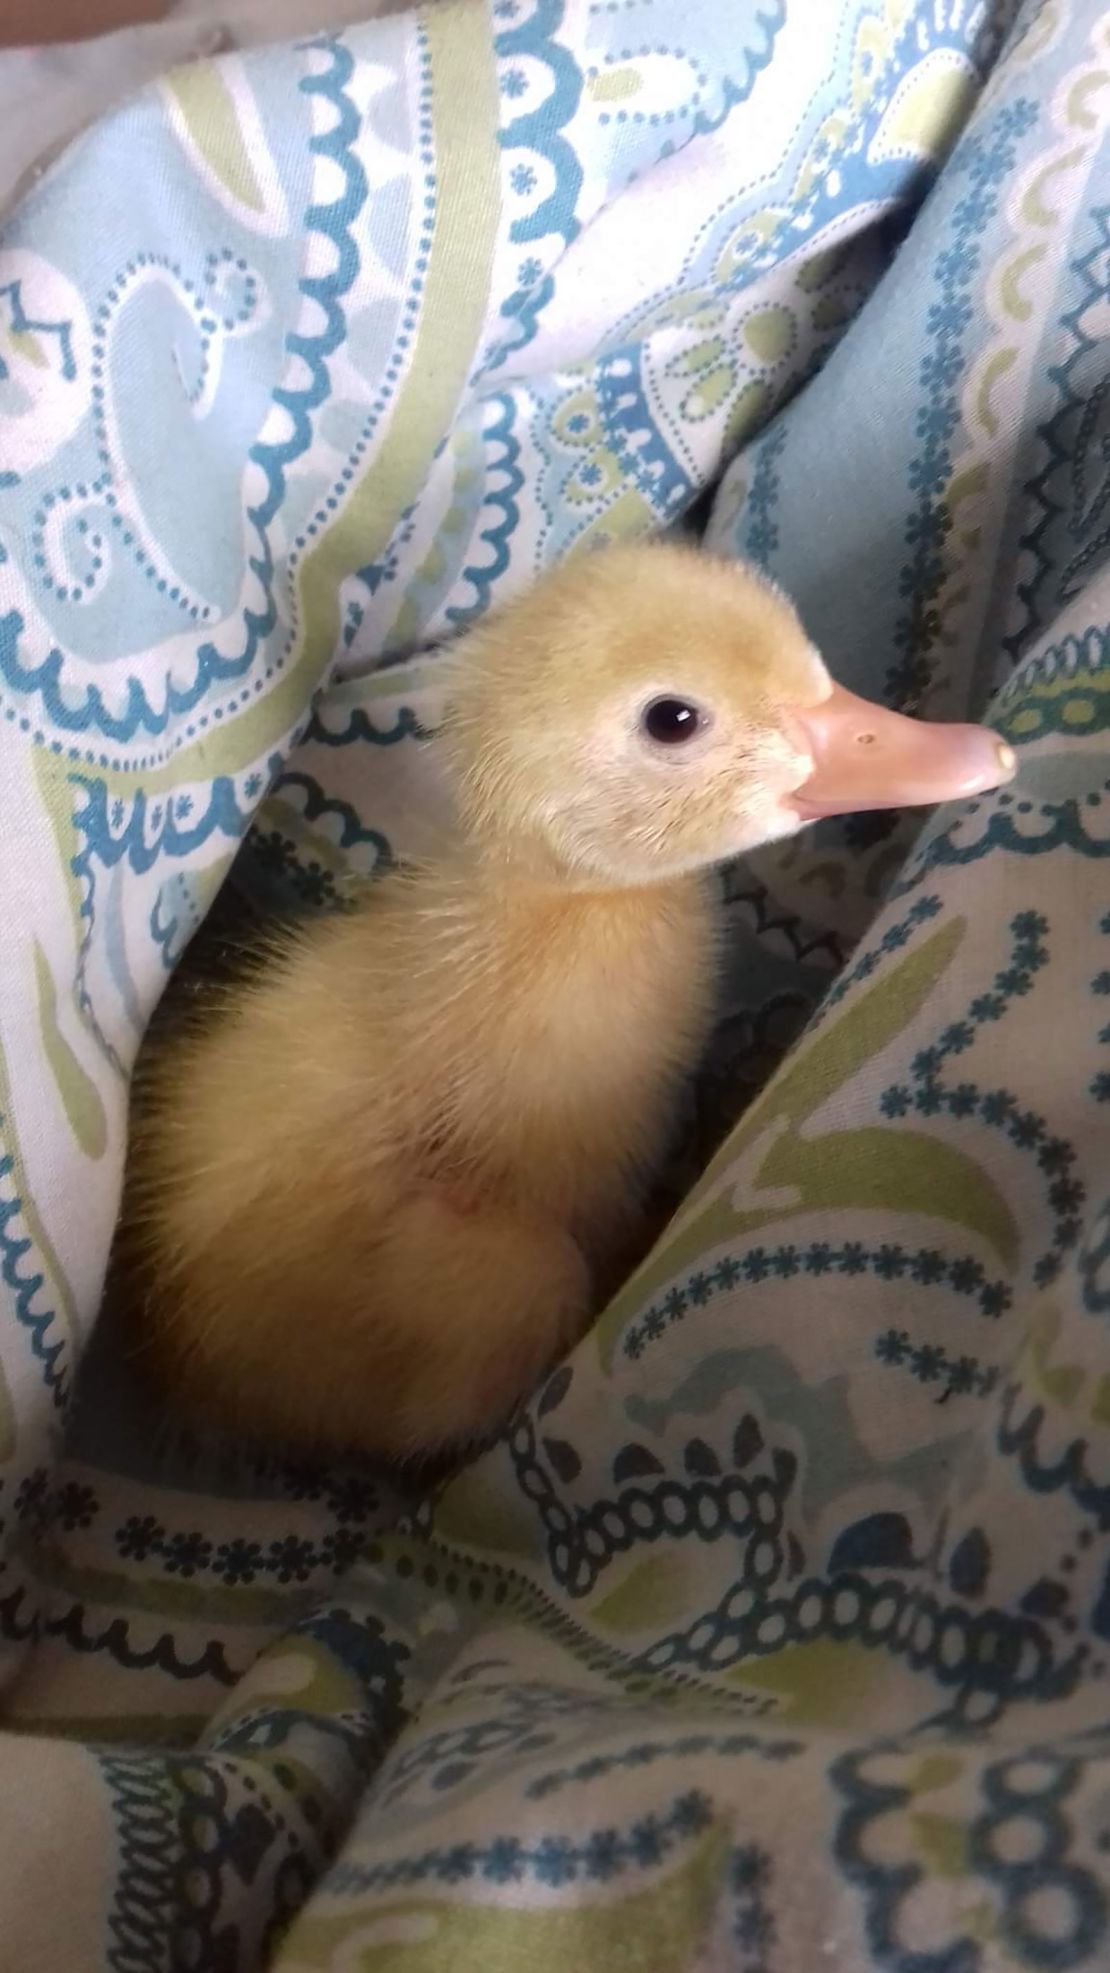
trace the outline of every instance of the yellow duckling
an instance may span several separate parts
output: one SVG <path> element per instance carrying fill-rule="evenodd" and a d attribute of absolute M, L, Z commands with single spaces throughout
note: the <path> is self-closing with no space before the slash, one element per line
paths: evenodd
<path fill-rule="evenodd" d="M 403 1457 L 438 1453 L 489 1435 L 583 1331 L 630 1243 L 666 1139 L 673 1095 L 704 1047 L 713 1008 L 718 937 L 711 867 L 789 833 L 819 814 L 969 793 L 1009 778 L 1013 755 L 986 729 L 913 723 L 836 688 L 791 607 L 751 571 L 675 545 L 640 544 L 574 560 L 466 636 L 451 663 L 443 747 L 460 815 L 460 839 L 432 864 L 377 885 L 358 908 L 280 936 L 271 963 L 220 1009 L 154 1056 L 140 1081 L 125 1221 L 140 1264 L 143 1335 L 174 1396 L 216 1422 L 305 1450 Z"/>

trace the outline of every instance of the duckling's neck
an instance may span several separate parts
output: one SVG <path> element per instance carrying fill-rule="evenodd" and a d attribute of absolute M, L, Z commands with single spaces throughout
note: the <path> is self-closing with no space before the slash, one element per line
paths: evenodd
<path fill-rule="evenodd" d="M 630 876 L 621 881 L 561 862 L 541 844 L 492 842 L 465 838 L 456 842 L 454 856 L 464 873 L 486 892 L 498 892 L 523 907 L 611 912 L 625 907 L 636 916 L 654 908 L 668 911 L 679 897 L 703 897 L 712 879 L 704 869 L 656 878 Z"/>
<path fill-rule="evenodd" d="M 454 1125 L 468 1160 L 484 1156 L 493 1132 L 499 1171 L 547 1212 L 561 1211 L 591 1253 L 609 1237 L 635 1173 L 652 1169 L 662 1147 L 676 1084 L 693 1068 L 705 1043 L 715 999 L 719 920 L 713 883 L 700 876 L 638 887 L 568 884 L 504 859 L 460 855 L 436 867 L 414 891 L 413 960 L 406 979 L 406 1017 L 417 1024 L 423 1048 L 443 1078 L 453 1058 L 461 1063 L 451 1082 Z"/>
<path fill-rule="evenodd" d="M 548 869 L 513 858 L 477 854 L 460 875 L 474 887 L 478 908 L 493 916 L 523 924 L 530 920 L 539 928 L 545 921 L 551 926 L 578 927 L 584 937 L 592 926 L 600 934 L 607 927 L 610 939 L 621 926 L 627 935 L 650 934 L 650 927 L 704 914 L 712 893 L 712 879 L 705 870 L 651 881 L 617 883 L 589 872 Z"/>
<path fill-rule="evenodd" d="M 468 870 L 458 872 L 469 899 L 466 909 L 478 931 L 479 942 L 507 960 L 514 979 L 534 982 L 542 974 L 561 992 L 597 998 L 599 1019 L 611 1021 L 617 1014 L 625 985 L 634 981 L 649 999 L 657 992 L 666 1004 L 680 978 L 684 996 L 693 977 L 708 981 L 716 969 L 719 916 L 712 875 L 701 872 L 649 883 L 613 884 L 581 873 L 545 872 L 512 859 L 478 856 Z"/>

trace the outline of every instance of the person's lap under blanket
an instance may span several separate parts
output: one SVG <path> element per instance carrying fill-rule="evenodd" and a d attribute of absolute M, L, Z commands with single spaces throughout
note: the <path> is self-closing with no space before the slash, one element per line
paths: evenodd
<path fill-rule="evenodd" d="M 0 258 L 0 1599 L 8 1725 L 0 1768 L 0 1964 L 19 1969 L 589 1969 L 987 1973 L 1110 1965 L 1110 453 L 1110 13 L 1082 0 L 974 6 L 972 0 L 498 1 L 451 6 L 185 72 L 81 141 L 10 221 Z M 750 557 L 784 583 L 843 681 L 934 716 L 992 713 L 1020 753 L 1015 787 L 935 816 L 826 825 L 730 874 L 728 1003 L 688 1118 L 684 1193 L 662 1243 L 501 1443 L 407 1518 L 367 1476 L 164 1446 L 101 1329 L 74 1408 L 118 1201 L 130 1065 L 153 1005 L 236 853 L 245 898 L 316 909 L 415 844 L 434 792 L 435 647 L 573 547 L 675 522 L 731 457 L 708 522 L 709 547 Z"/>

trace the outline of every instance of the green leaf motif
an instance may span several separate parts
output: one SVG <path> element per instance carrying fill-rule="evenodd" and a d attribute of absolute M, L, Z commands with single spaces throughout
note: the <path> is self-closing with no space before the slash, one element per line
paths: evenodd
<path fill-rule="evenodd" d="M 1077 1403 L 1087 1382 L 1087 1373 L 1081 1365 L 1062 1363 L 1055 1359 L 1056 1346 L 1064 1329 L 1064 1319 L 1058 1307 L 1050 1303 L 1041 1309 L 1033 1320 L 1024 1353 L 1025 1361 L 1019 1366 L 1041 1398 L 1065 1410 L 1072 1409 Z"/>
<path fill-rule="evenodd" d="M 947 1880 L 959 1879 L 967 1875 L 969 1870 L 967 1825 L 957 1818 L 923 1813 L 912 1817 L 912 1823 L 920 1848 L 932 1875 Z"/>
<path fill-rule="evenodd" d="M 52 1299 L 57 1320 L 71 1349 L 76 1335 L 76 1316 L 73 1294 L 33 1195 L 16 1133 L 8 1070 L 3 1048 L 0 1044 L 0 1153 L 11 1160 L 11 1184 L 20 1204 L 20 1211 L 34 1249 L 36 1273 L 42 1272 L 46 1292 Z M 0 1462 L 9 1458 L 14 1450 L 17 1422 L 13 1399 L 0 1367 Z"/>
<path fill-rule="evenodd" d="M 788 352 L 795 334 L 795 322 L 790 310 L 779 303 L 750 315 L 743 327 L 744 341 L 762 362 L 772 364 L 781 360 Z"/>
<path fill-rule="evenodd" d="M 619 1335 L 628 1321 L 663 1285 L 725 1243 L 814 1211 L 918 1212 L 946 1220 L 986 1239 L 1006 1266 L 1013 1266 L 1019 1246 L 1015 1218 L 988 1174 L 966 1154 L 934 1137 L 899 1126 L 869 1125 L 803 1136 L 801 1127 L 834 1096 L 849 1086 L 879 1053 L 908 1028 L 954 960 L 966 934 L 966 921 L 957 917 L 943 925 L 880 976 L 800 1048 L 757 1099 L 720 1150 L 663 1241 L 615 1299 L 593 1330 L 602 1362 L 608 1366 Z"/>
<path fill-rule="evenodd" d="M 165 86 L 177 106 L 193 146 L 203 162 L 239 205 L 260 214 L 265 210 L 265 202 L 242 131 L 234 100 L 218 66 L 199 63 L 176 69 L 166 78 Z"/>
<path fill-rule="evenodd" d="M 35 367 L 41 369 L 47 367 L 47 358 L 37 337 L 30 331 L 12 331 L 8 335 L 9 348 L 13 353 Z"/>
<path fill-rule="evenodd" d="M 618 1585 L 590 1608 L 590 1621 L 605 1631 L 620 1635 L 636 1632 L 650 1625 L 663 1626 L 679 1623 L 688 1605 L 687 1568 L 681 1555 L 658 1555 L 634 1565 Z"/>
<path fill-rule="evenodd" d="M 825 1209 L 894 1211 L 919 1210 L 942 1218 L 988 1240 L 1005 1264 L 1012 1267 L 1017 1255 L 1017 1231 L 1011 1212 L 980 1165 L 960 1150 L 918 1132 L 877 1126 L 827 1134 L 810 1140 L 780 1138 L 768 1152 L 759 1176 L 767 1186 L 798 1186 L 805 1201 L 797 1210 Z M 741 1234 L 767 1223 L 765 1213 L 740 1214 L 734 1229 Z"/>
<path fill-rule="evenodd" d="M 103 1105 L 95 1085 L 82 1066 L 59 1026 L 55 982 L 46 956 L 36 939 L 33 947 L 40 1030 L 44 1051 L 74 1137 L 83 1154 L 93 1159 L 102 1158 L 107 1144 L 107 1123 Z"/>
<path fill-rule="evenodd" d="M 724 1888 L 729 1832 L 720 1826 L 709 1831 L 677 1866 L 657 1876 L 647 1888 L 621 1898 L 616 1887 L 607 1899 L 559 1906 L 522 1904 L 518 1886 L 512 1903 L 486 1904 L 415 1897 L 375 1900 L 362 1909 L 347 1902 L 322 1913 L 314 1901 L 285 1937 L 281 1962 L 294 1973 L 322 1973 L 341 1964 L 365 1973 L 493 1973 L 494 1968 L 528 1968 L 530 1973 L 563 1973 L 585 1967 L 650 1967 L 652 1973 L 683 1973 L 698 1962 Z"/>
<path fill-rule="evenodd" d="M 621 66 L 590 77 L 587 86 L 589 95 L 595 102 L 604 103 L 623 101 L 639 93 L 643 86 L 642 76 L 631 66 Z"/>

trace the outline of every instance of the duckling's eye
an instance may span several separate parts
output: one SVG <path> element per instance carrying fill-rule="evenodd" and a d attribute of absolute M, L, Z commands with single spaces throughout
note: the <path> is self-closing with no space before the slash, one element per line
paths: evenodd
<path fill-rule="evenodd" d="M 696 705 L 680 697 L 664 696 L 651 701 L 645 708 L 641 716 L 641 724 L 644 731 L 653 742 L 666 746 L 681 745 L 693 739 L 703 727 L 704 715 Z"/>

